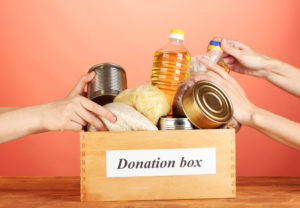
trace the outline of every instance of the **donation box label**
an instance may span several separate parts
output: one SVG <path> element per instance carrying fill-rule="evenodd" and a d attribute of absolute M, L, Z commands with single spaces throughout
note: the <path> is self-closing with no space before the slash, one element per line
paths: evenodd
<path fill-rule="evenodd" d="M 216 174 L 216 148 L 185 148 L 181 149 L 158 149 L 136 150 L 112 150 L 106 151 L 106 165 L 107 177 L 125 177 L 148 176 L 161 176 L 184 175 L 214 174 Z"/>

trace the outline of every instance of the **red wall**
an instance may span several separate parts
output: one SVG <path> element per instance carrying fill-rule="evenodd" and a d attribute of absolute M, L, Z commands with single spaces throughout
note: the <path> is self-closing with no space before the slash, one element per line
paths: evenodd
<path fill-rule="evenodd" d="M 186 43 L 192 54 L 203 53 L 209 40 L 214 36 L 230 37 L 246 43 L 261 52 L 300 67 L 300 25 L 300 1 L 294 0 L 203 1 L 163 0 L 142 1 L 138 0 L 116 1 L 83 1 L 61 0 L 42 1 L 38 0 L 22 1 L 0 1 L 0 71 L 0 106 L 19 106 L 39 104 L 64 97 L 78 80 L 79 76 L 87 72 L 92 65 L 103 62 L 114 62 L 123 66 L 126 70 L 130 87 L 149 79 L 153 56 L 153 52 L 167 41 L 168 33 L 171 28 L 182 28 L 185 32 Z M 53 132 L 28 136 L 22 139 L 0 145 L 0 175 L 79 175 L 79 134 L 75 132 Z M 252 175 L 300 176 L 300 152 L 284 146 L 256 131 L 244 126 L 237 136 L 237 174 L 245 176 Z M 244 88 L 251 100 L 257 105 L 300 123 L 300 99 L 286 93 L 263 80 L 248 76 L 231 73 Z"/>

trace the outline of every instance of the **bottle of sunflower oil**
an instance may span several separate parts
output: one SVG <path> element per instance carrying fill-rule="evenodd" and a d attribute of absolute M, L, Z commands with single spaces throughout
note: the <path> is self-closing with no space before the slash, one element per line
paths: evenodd
<path fill-rule="evenodd" d="M 184 31 L 177 29 L 172 29 L 169 36 L 169 42 L 161 48 L 155 52 L 154 57 L 152 72 L 151 80 L 152 84 L 156 86 L 165 93 L 168 100 L 171 105 L 173 104 L 173 99 L 179 85 L 182 80 L 187 80 L 189 75 L 188 67 L 190 60 L 191 56 L 189 52 L 183 44 L 184 36 Z"/>

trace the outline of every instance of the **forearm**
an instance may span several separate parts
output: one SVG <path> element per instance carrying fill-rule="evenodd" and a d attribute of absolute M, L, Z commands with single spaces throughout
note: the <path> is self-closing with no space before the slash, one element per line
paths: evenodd
<path fill-rule="evenodd" d="M 9 141 L 31 134 L 39 132 L 44 131 L 43 126 L 41 120 L 41 110 L 42 106 L 29 106 L 31 107 L 26 107 L 15 109 L 17 110 L 9 111 L 0 114 L 0 143 L 6 142 Z"/>
<path fill-rule="evenodd" d="M 282 89 L 291 93 L 298 97 L 300 97 L 300 69 L 286 63 L 280 61 L 276 59 L 267 59 L 266 62 L 264 69 L 266 71 L 265 75 L 264 79 L 265 78 L 269 81 Z"/>
<path fill-rule="evenodd" d="M 278 141 L 279 142 L 294 148 L 300 150 L 300 124 L 289 120 L 260 108 L 256 107 L 253 112 L 251 117 L 251 121 L 248 125 L 260 131 L 270 137 Z"/>
<path fill-rule="evenodd" d="M 14 110 L 19 109 L 16 107 L 0 107 L 0 114 L 3 113 Z"/>

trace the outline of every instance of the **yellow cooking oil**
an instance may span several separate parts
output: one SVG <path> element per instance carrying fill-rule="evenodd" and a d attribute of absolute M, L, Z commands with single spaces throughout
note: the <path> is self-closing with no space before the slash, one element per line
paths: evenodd
<path fill-rule="evenodd" d="M 169 42 L 159 50 L 155 52 L 154 57 L 151 79 L 152 84 L 156 86 L 164 92 L 171 106 L 173 103 L 174 96 L 181 81 L 188 79 L 189 75 L 188 67 L 190 60 L 191 56 L 189 52 L 185 47 L 183 43 L 184 34 L 182 30 L 172 29 L 169 38 Z"/>
<path fill-rule="evenodd" d="M 172 104 L 174 96 L 181 81 L 188 79 L 188 66 L 190 59 L 190 55 L 188 51 L 168 51 L 166 52 L 156 51 L 154 57 L 151 80 L 153 85 L 157 86 L 161 90 L 165 93 L 171 105 Z"/>

